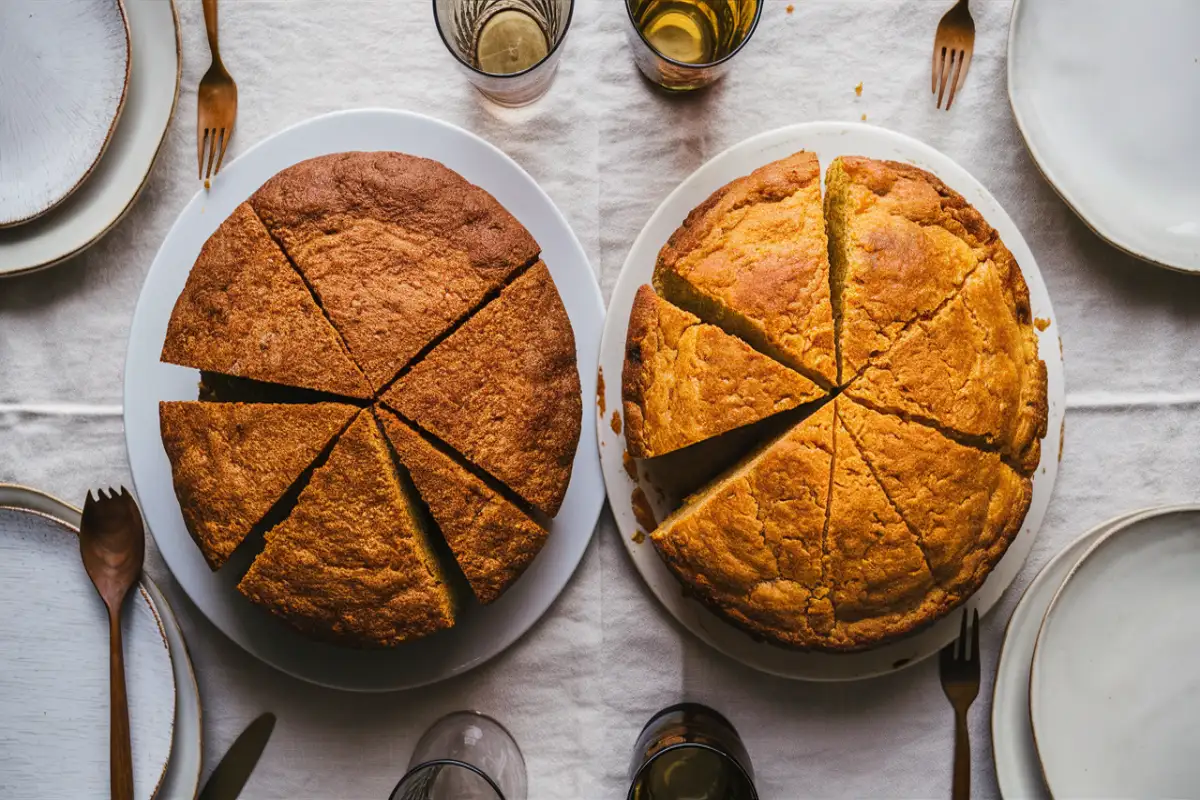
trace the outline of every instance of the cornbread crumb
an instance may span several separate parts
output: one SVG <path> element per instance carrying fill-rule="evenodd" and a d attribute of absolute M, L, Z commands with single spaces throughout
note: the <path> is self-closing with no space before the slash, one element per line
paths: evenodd
<path fill-rule="evenodd" d="M 622 425 L 620 416 L 618 411 L 614 411 L 611 420 L 611 427 L 615 434 L 621 435 L 622 430 Z"/>
<path fill-rule="evenodd" d="M 790 4 L 786 7 L 786 13 L 790 15 L 794 12 L 794 5 Z"/>
<path fill-rule="evenodd" d="M 856 96 L 861 97 L 863 92 L 863 83 L 859 82 L 855 88 L 855 92 Z"/>
<path fill-rule="evenodd" d="M 623 453 L 623 467 L 630 478 L 636 481 L 638 478 L 638 473 L 636 463 L 631 455 L 627 451 Z"/>
<path fill-rule="evenodd" d="M 634 543 L 639 545 L 643 543 L 646 538 L 646 534 L 640 529 L 635 531 L 631 538 Z"/>
<path fill-rule="evenodd" d="M 865 113 L 864 112 L 861 116 L 861 120 L 864 121 L 868 120 L 867 119 L 867 114 Z"/>
<path fill-rule="evenodd" d="M 1034 322 L 1035 326 L 1039 332 L 1045 331 L 1051 324 L 1050 320 L 1046 318 L 1036 318 Z"/>
<path fill-rule="evenodd" d="M 599 367 L 597 377 L 597 403 L 601 417 L 606 413 L 605 386 L 603 371 L 602 367 Z"/>
<path fill-rule="evenodd" d="M 647 531 L 654 531 L 658 526 L 657 520 L 652 507 L 640 486 L 633 490 L 631 499 L 635 518 L 640 526 Z"/>

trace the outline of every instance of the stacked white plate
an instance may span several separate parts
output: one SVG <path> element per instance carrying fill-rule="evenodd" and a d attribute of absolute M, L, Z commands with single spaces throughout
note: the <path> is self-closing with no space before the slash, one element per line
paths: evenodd
<path fill-rule="evenodd" d="M 1140 511 L 1114 519 L 1085 534 L 1051 560 L 1026 590 L 1009 623 L 996 677 L 992 717 L 993 747 L 998 781 L 1004 797 L 1133 797 L 1176 798 L 1200 796 L 1200 616 L 1200 506 L 1178 506 Z"/>

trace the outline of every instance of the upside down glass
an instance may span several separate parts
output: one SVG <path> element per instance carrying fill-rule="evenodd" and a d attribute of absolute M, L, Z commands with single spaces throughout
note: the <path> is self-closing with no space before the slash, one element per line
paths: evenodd
<path fill-rule="evenodd" d="M 685 91 L 707 86 L 723 75 L 730 61 L 750 39 L 758 23 L 765 0 L 625 0 L 631 27 L 629 38 L 636 64 L 648 79 L 668 90 Z"/>
<path fill-rule="evenodd" d="M 527 800 L 527 773 L 520 750 L 510 733 L 494 719 L 475 712 L 455 712 L 434 723 L 418 743 L 410 760 L 408 771 L 392 792 L 389 800 Z"/>
<path fill-rule="evenodd" d="M 750 759 L 736 730 L 722 715 L 707 706 L 685 703 L 663 709 L 649 721 L 638 738 L 630 770 L 631 786 L 626 800 L 758 800 Z"/>
<path fill-rule="evenodd" d="M 433 0 L 435 22 L 443 41 L 475 87 L 496 103 L 508 106 L 526 105 L 539 98 L 549 89 L 562 51 L 562 44 L 572 17 L 574 0 Z"/>

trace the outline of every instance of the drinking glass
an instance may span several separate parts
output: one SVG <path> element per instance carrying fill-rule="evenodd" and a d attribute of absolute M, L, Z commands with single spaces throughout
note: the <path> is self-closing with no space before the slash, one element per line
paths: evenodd
<path fill-rule="evenodd" d="M 736 730 L 721 714 L 703 704 L 685 703 L 663 709 L 649 721 L 638 738 L 630 771 L 631 786 L 626 800 L 758 800 L 750 759 Z"/>
<path fill-rule="evenodd" d="M 506 106 L 526 105 L 541 97 L 549 88 L 562 52 L 562 45 L 573 14 L 574 0 L 433 0 L 434 16 L 441 38 L 474 86 L 493 101 Z"/>
<path fill-rule="evenodd" d="M 527 800 L 527 778 L 525 765 L 519 748 L 510 733 L 494 719 L 476 712 L 465 711 L 450 714 L 437 721 L 421 738 L 410 760 L 408 771 L 392 792 L 389 800 Z"/>
<path fill-rule="evenodd" d="M 668 90 L 685 91 L 708 86 L 723 75 L 730 61 L 750 39 L 757 26 L 765 0 L 625 0 L 631 27 L 629 38 L 636 64 L 648 79 Z"/>

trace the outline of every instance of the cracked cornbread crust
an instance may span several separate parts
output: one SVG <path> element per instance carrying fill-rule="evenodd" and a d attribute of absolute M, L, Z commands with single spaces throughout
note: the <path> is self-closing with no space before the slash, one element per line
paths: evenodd
<path fill-rule="evenodd" d="M 451 627 L 455 620 L 455 600 L 433 551 L 430 533 L 422 528 L 419 507 L 410 487 L 403 486 L 371 410 L 363 410 L 334 446 L 326 462 L 317 468 L 288 518 L 265 534 L 266 545 L 238 585 L 238 590 L 306 635 L 360 648 L 388 647 Z"/>
<path fill-rule="evenodd" d="M 825 396 L 826 392 L 807 378 L 751 348 L 748 344 L 658 297 L 647 284 L 637 292 L 629 322 L 622 385 L 626 438 L 630 455 L 639 458 L 657 457 Z"/>
<path fill-rule="evenodd" d="M 663 297 L 711 323 L 716 324 L 826 388 L 837 381 L 833 316 L 830 301 L 829 259 L 821 199 L 820 168 L 815 154 L 803 151 L 765 166 L 722 187 L 692 212 L 659 253 L 653 283 Z"/>

